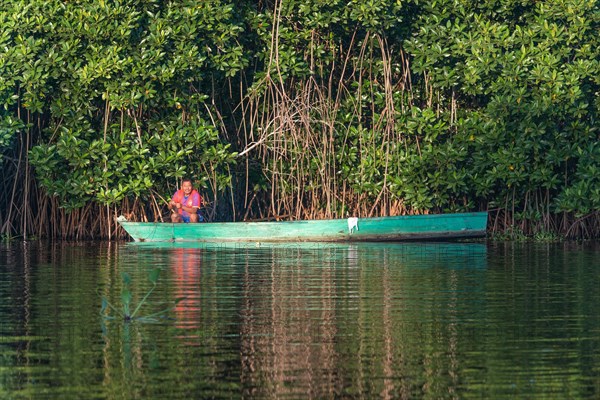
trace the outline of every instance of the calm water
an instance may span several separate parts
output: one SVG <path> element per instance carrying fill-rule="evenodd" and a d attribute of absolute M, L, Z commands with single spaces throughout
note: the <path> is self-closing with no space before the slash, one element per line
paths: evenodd
<path fill-rule="evenodd" d="M 545 399 L 592 399 L 600 397 L 600 244 L 410 244 L 214 246 L 189 247 L 78 243 L 44 244 L 0 244 L 0 399 L 89 399 L 288 398 L 292 399 L 365 398 L 465 399 L 496 398 Z M 132 304 L 138 304 L 152 285 L 147 274 L 156 267 L 162 269 L 158 284 L 137 315 L 147 316 L 166 307 L 163 303 L 185 297 L 174 309 L 156 321 L 112 319 L 101 316 L 102 295 L 117 307 L 121 304 L 122 272 L 131 275 Z"/>

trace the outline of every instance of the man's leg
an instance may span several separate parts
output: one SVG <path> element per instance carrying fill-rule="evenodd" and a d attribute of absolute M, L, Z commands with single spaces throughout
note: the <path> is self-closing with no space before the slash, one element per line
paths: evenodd
<path fill-rule="evenodd" d="M 171 222 L 174 223 L 181 223 L 182 221 L 181 215 L 177 213 L 171 213 Z"/>

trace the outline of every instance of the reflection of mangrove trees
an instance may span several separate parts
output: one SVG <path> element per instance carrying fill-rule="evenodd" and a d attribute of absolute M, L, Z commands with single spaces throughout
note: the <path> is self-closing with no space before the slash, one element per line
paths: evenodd
<path fill-rule="evenodd" d="M 528 274 L 519 267 L 508 273 L 505 268 L 517 265 L 512 261 L 489 267 L 484 246 L 470 246 L 453 253 L 452 247 L 433 246 L 382 247 L 380 251 L 356 252 L 351 247 L 334 249 L 280 249 L 250 250 L 246 259 L 223 271 L 218 267 L 233 260 L 203 258 L 203 299 L 200 325 L 226 336 L 232 335 L 240 340 L 241 386 L 248 397 L 294 397 L 303 395 L 318 398 L 357 396 L 392 398 L 469 398 L 519 396 L 531 393 L 551 393 L 571 397 L 582 397 L 582 386 L 575 382 L 589 381 L 592 394 L 600 389 L 592 384 L 596 371 L 591 363 L 598 353 L 583 354 L 590 333 L 598 329 L 598 321 L 585 321 L 579 316 L 591 314 L 577 310 L 588 305 L 579 296 L 593 284 L 574 283 L 571 275 L 560 269 L 566 265 L 563 260 L 551 261 L 553 252 L 562 253 L 558 248 L 537 252 Z M 564 285 L 573 288 L 573 296 L 562 303 L 544 301 L 564 291 Z M 267 262 L 272 257 L 272 268 L 253 267 L 252 261 L 257 258 Z M 568 347 L 573 360 L 562 353 L 553 356 L 553 346 Z M 199 338 L 196 345 L 210 353 L 213 347 L 205 345 L 206 339 Z M 551 338 L 541 336 L 549 324 L 555 324 Z M 535 263 L 537 259 L 553 264 L 546 270 Z M 236 307 L 240 307 L 236 316 L 226 315 Z M 598 295 L 596 287 L 589 295 L 594 299 Z M 239 326 L 239 331 L 231 332 L 231 324 Z M 215 316 L 215 306 L 222 313 Z"/>
<path fill-rule="evenodd" d="M 490 253 L 483 244 L 414 244 L 408 245 L 257 247 L 223 249 L 107 247 L 92 249 L 82 245 L 35 247 L 13 253 L 0 252 L 0 267 L 13 264 L 26 267 L 0 269 L 0 317 L 0 393 L 10 397 L 108 397 L 150 398 L 231 397 L 273 398 L 296 397 L 328 398 L 494 398 L 519 397 L 596 398 L 600 392 L 597 377 L 599 320 L 595 305 L 599 296 L 597 252 L 578 245 L 537 247 L 505 246 Z M 152 268 L 162 269 L 156 303 L 186 297 L 168 317 L 155 324 L 104 319 L 99 315 L 101 300 L 96 289 L 115 303 L 123 291 L 122 271 L 131 273 L 131 294 L 137 303 L 153 285 L 145 277 Z"/>
<path fill-rule="evenodd" d="M 262 2 L 213 0 L 196 3 L 181 2 L 4 0 L 0 16 L 0 164 L 0 234 L 5 236 L 108 237 L 119 234 L 113 218 L 122 212 L 135 220 L 162 220 L 166 200 L 183 176 L 193 176 L 209 203 L 206 213 L 210 219 L 274 218 L 317 218 L 492 209 L 491 230 L 511 234 L 562 234 L 579 237 L 599 236 L 600 147 L 597 143 L 600 100 L 600 9 L 595 1 L 534 2 L 372 1 L 308 0 L 299 3 L 288 0 Z"/>

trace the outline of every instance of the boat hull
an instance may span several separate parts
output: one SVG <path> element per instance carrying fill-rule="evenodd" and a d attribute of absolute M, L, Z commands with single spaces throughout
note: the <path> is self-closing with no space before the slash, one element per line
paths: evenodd
<path fill-rule="evenodd" d="M 368 218 L 275 222 L 239 222 L 175 224 L 171 223 L 150 223 L 118 221 L 135 242 L 179 242 L 192 241 L 215 242 L 225 241 L 240 242 L 291 242 L 295 241 L 320 242 L 392 241 L 417 240 L 437 240 L 481 237 L 485 236 L 487 223 L 487 212 L 403 216 Z"/>

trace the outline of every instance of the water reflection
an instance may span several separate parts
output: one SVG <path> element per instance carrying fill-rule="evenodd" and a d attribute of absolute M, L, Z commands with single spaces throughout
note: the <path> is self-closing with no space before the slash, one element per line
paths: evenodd
<path fill-rule="evenodd" d="M 284 250 L 272 249 L 264 254 L 269 260 L 268 267 L 257 277 L 250 265 L 245 265 L 241 329 L 242 367 L 242 378 L 247 396 L 265 396 L 277 398 L 284 396 L 301 397 L 303 393 L 309 397 L 328 397 L 336 392 L 336 379 L 333 373 L 337 360 L 334 338 L 337 332 L 335 310 L 335 303 L 339 296 L 334 280 L 336 266 L 343 267 L 344 254 L 338 254 L 338 250 L 318 249 L 315 255 L 297 248 Z M 307 274 L 306 268 L 317 269 Z"/>
<path fill-rule="evenodd" d="M 600 317 L 597 306 L 600 296 L 600 245 L 486 245 L 478 243 L 413 243 L 409 244 L 193 245 L 41 245 L 0 247 L 0 398 L 421 398 L 596 398 L 600 391 Z M 133 302 L 139 302 L 152 285 L 146 275 L 154 268 L 163 269 L 156 289 L 140 312 L 146 315 L 161 308 L 163 302 L 186 297 L 168 316 L 153 324 L 100 319 L 98 291 L 116 305 L 120 302 L 122 271 L 132 275 Z"/>
<path fill-rule="evenodd" d="M 173 275 L 172 279 L 174 287 L 175 299 L 186 298 L 175 306 L 175 314 L 177 322 L 175 326 L 184 329 L 195 330 L 200 327 L 201 297 L 201 286 L 200 288 L 202 265 L 201 261 L 202 255 L 202 249 L 173 248 L 170 252 L 170 267 Z"/>
<path fill-rule="evenodd" d="M 403 336 L 417 330 L 410 326 L 415 317 L 410 310 L 414 304 L 443 289 L 448 295 L 446 307 L 456 315 L 459 291 L 476 291 L 477 287 L 461 287 L 453 270 L 459 269 L 484 272 L 486 265 L 486 247 L 480 244 L 342 245 L 309 244 L 264 246 L 248 245 L 232 245 L 218 246 L 169 244 L 162 247 L 170 253 L 175 272 L 184 264 L 197 265 L 203 274 L 187 283 L 189 297 L 202 299 L 204 314 L 199 315 L 201 322 L 194 320 L 193 313 L 186 313 L 187 328 L 201 326 L 205 328 L 198 338 L 211 342 L 210 351 L 231 345 L 231 341 L 238 341 L 241 372 L 239 379 L 245 397 L 335 397 L 354 392 L 374 395 L 385 398 L 411 395 L 414 388 L 409 382 L 415 366 L 407 363 L 415 349 L 404 344 L 407 340 Z M 450 329 L 448 350 L 456 370 L 457 328 Z M 429 268 L 450 274 L 441 278 L 422 276 Z M 458 373 L 441 371 L 457 380 Z M 208 337 L 209 328 L 214 326 L 215 336 Z M 437 371 L 431 377 L 432 382 L 439 379 Z M 198 253 L 203 251 L 202 261 L 197 259 Z M 429 279 L 427 287 L 422 284 L 423 279 Z M 194 282 L 202 282 L 201 287 L 194 286 Z M 206 343 L 196 342 L 202 348 Z"/>

